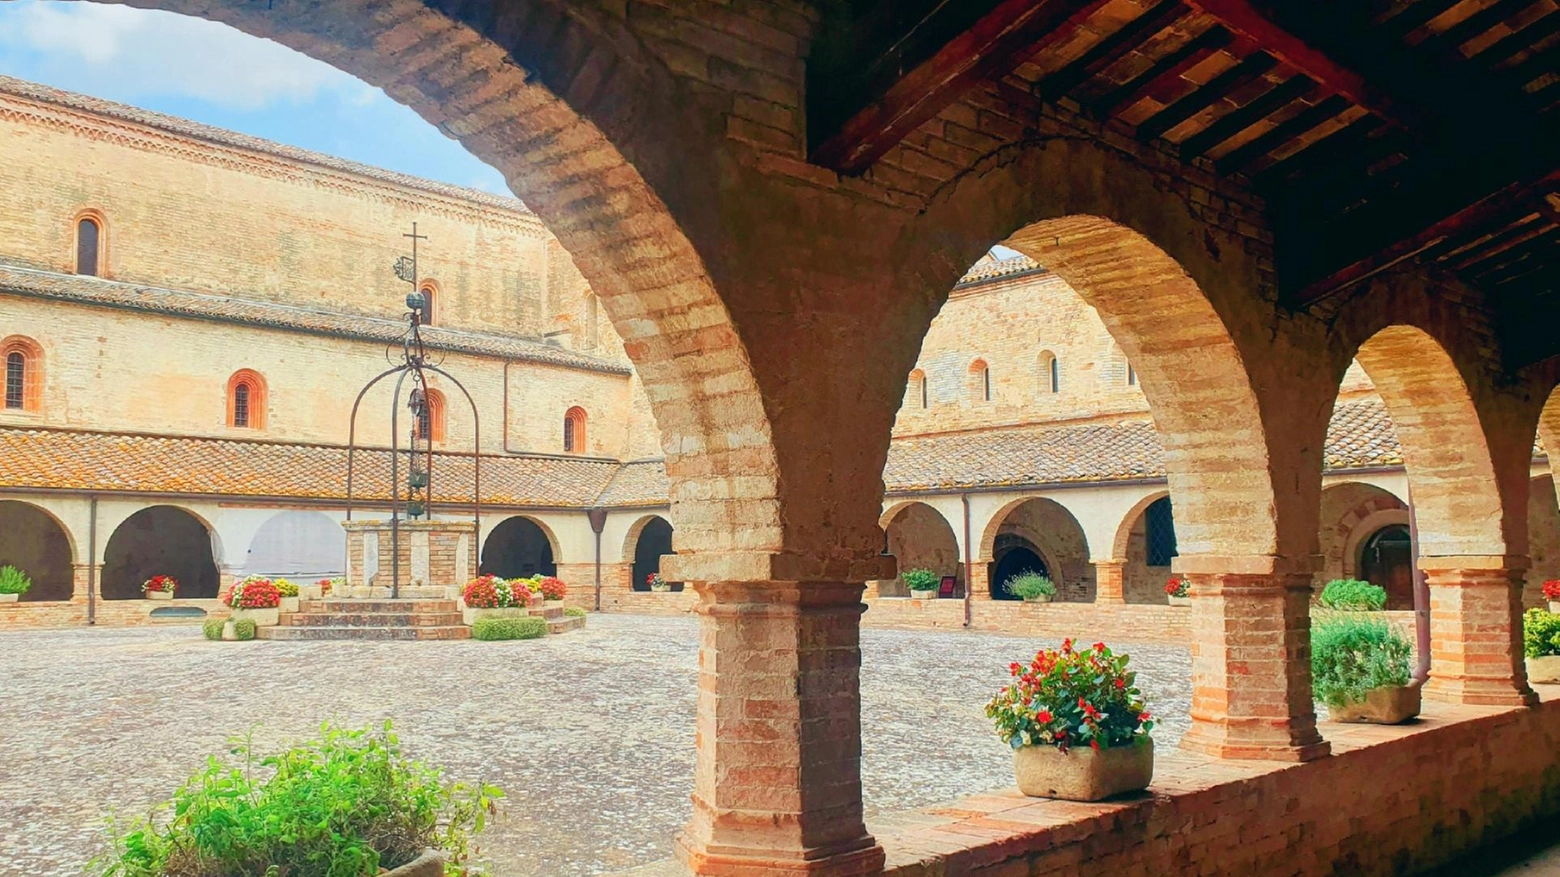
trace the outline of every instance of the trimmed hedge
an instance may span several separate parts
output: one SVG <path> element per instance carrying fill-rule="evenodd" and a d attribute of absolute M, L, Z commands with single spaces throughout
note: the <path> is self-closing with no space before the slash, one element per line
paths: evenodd
<path fill-rule="evenodd" d="M 255 639 L 257 627 L 254 621 L 250 619 L 241 619 L 234 622 L 236 639 L 240 641 L 246 641 Z"/>
<path fill-rule="evenodd" d="M 209 640 L 221 640 L 223 628 L 225 624 L 226 619 L 220 618 L 211 618 L 202 623 L 202 633 L 205 638 Z"/>
<path fill-rule="evenodd" d="M 529 617 L 508 618 L 494 617 L 477 619 L 472 627 L 472 638 L 485 641 L 532 639 L 543 637 L 548 633 L 545 619 L 533 616 Z"/>
<path fill-rule="evenodd" d="M 1318 601 L 1325 608 L 1347 611 L 1378 611 L 1384 608 L 1386 601 L 1386 591 L 1382 588 L 1360 580 L 1344 579 L 1327 582 Z"/>
<path fill-rule="evenodd" d="M 586 617 L 588 614 L 586 610 L 580 607 L 569 606 L 571 607 L 565 607 L 563 611 L 565 616 L 570 617 Z"/>

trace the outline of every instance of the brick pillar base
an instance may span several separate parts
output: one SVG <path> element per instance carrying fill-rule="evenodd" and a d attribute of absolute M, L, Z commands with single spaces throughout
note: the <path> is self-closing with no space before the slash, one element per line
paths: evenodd
<path fill-rule="evenodd" d="M 1125 604 L 1124 577 L 1125 561 L 1117 560 L 1094 561 L 1097 585 L 1095 603 Z"/>
<path fill-rule="evenodd" d="M 1425 557 L 1421 561 L 1430 591 L 1431 629 L 1431 670 L 1424 694 L 1429 699 L 1460 704 L 1514 706 L 1537 704 L 1537 696 L 1527 684 L 1522 644 L 1521 591 L 1525 559 L 1493 557 Z"/>
<path fill-rule="evenodd" d="M 701 625 L 694 814 L 676 842 L 677 854 L 693 874 L 720 877 L 859 877 L 880 873 L 886 857 L 863 825 L 860 777 L 859 642 L 862 584 L 697 583 Z"/>
<path fill-rule="evenodd" d="M 988 599 L 990 595 L 989 578 L 990 566 L 988 562 L 976 560 L 967 570 L 967 583 L 968 591 L 972 598 L 979 599 Z"/>
<path fill-rule="evenodd" d="M 1192 723 L 1180 746 L 1220 758 L 1307 761 L 1330 754 L 1330 747 L 1317 732 L 1310 675 L 1310 574 L 1219 574 L 1182 572 L 1190 584 L 1193 682 Z"/>

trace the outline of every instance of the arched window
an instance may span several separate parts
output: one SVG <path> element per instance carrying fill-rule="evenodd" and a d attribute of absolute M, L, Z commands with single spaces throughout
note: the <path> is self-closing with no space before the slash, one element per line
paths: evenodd
<path fill-rule="evenodd" d="M 76 223 L 76 248 L 75 273 L 84 276 L 102 276 L 103 222 L 100 214 L 95 211 L 78 216 Z"/>
<path fill-rule="evenodd" d="M 922 369 L 915 369 L 910 375 L 907 391 L 906 404 L 925 409 L 929 407 L 929 400 L 926 375 Z"/>
<path fill-rule="evenodd" d="M 976 359 L 969 368 L 969 392 L 972 400 L 978 402 L 988 402 L 992 400 L 992 389 L 989 365 L 982 359 Z"/>
<path fill-rule="evenodd" d="M 237 428 L 263 429 L 265 425 L 266 405 L 266 393 L 264 380 L 256 371 L 245 369 L 234 373 L 229 382 L 227 396 L 228 425 Z"/>
<path fill-rule="evenodd" d="M 1040 354 L 1039 361 L 1041 384 L 1045 393 L 1052 394 L 1060 393 L 1060 371 L 1058 358 L 1050 351 L 1045 351 Z"/>
<path fill-rule="evenodd" d="M 419 439 L 437 444 L 445 441 L 446 401 L 441 391 L 429 387 L 425 392 L 423 409 L 418 418 L 417 435 Z"/>
<path fill-rule="evenodd" d="M 34 340 L 23 336 L 11 336 L 0 342 L 0 362 L 4 368 L 4 409 L 10 411 L 41 411 L 42 371 L 42 349 Z"/>
<path fill-rule="evenodd" d="M 431 280 L 426 280 L 420 285 L 419 290 L 424 297 L 426 303 L 422 313 L 421 324 L 429 326 L 436 325 L 436 319 L 438 315 L 438 307 L 440 295 L 439 288 L 436 282 Z"/>
<path fill-rule="evenodd" d="M 586 449 L 586 430 L 587 416 L 585 411 L 577 406 L 569 409 L 565 414 L 563 428 L 563 444 L 565 453 L 584 453 Z"/>
<path fill-rule="evenodd" d="M 1138 382 L 1138 377 L 1134 367 L 1128 362 L 1126 373 L 1126 381 L 1128 386 L 1137 386 Z"/>

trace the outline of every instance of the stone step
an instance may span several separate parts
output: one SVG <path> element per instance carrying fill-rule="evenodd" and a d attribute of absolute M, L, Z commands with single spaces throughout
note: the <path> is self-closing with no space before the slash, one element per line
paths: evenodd
<path fill-rule="evenodd" d="M 534 617 L 544 617 L 550 621 L 564 617 L 562 603 L 555 601 L 541 606 L 534 606 L 529 610 L 529 614 Z"/>
<path fill-rule="evenodd" d="M 331 626 L 307 626 L 299 627 L 279 626 L 258 628 L 257 639 L 284 641 L 355 640 L 393 641 L 400 640 L 457 640 L 470 638 L 470 628 L 458 624 L 445 626 L 375 627 Z"/>
<path fill-rule="evenodd" d="M 563 616 L 560 612 L 560 617 L 547 619 L 547 626 L 550 634 L 560 634 L 584 628 L 586 623 L 586 618 L 579 616 Z"/>
<path fill-rule="evenodd" d="M 402 613 L 459 612 L 458 606 L 454 600 L 381 600 L 326 599 L 300 601 L 300 613 L 337 613 L 358 615 L 373 613 Z"/>
<path fill-rule="evenodd" d="M 280 625 L 292 627 L 348 626 L 357 627 L 422 627 L 458 625 L 463 623 L 463 616 L 458 612 L 391 613 L 301 612 L 280 615 Z"/>

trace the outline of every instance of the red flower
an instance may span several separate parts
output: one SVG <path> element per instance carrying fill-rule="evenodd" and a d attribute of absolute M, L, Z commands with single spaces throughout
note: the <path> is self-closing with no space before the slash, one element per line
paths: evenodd
<path fill-rule="evenodd" d="M 1093 645 L 1093 650 L 1097 653 L 1103 653 L 1106 648 L 1105 644 L 1102 642 L 1098 642 Z"/>
<path fill-rule="evenodd" d="M 1036 720 L 1042 724 L 1050 724 L 1053 720 L 1053 714 L 1048 710 L 1042 709 L 1036 713 Z"/>
<path fill-rule="evenodd" d="M 1144 722 L 1149 721 L 1152 717 L 1149 711 L 1144 711 L 1139 714 L 1138 719 L 1140 722 Z"/>
<path fill-rule="evenodd" d="M 1119 690 L 1125 689 L 1126 683 L 1124 678 L 1119 677 L 1114 680 L 1115 687 Z"/>
<path fill-rule="evenodd" d="M 1091 739 L 1090 744 L 1091 748 L 1097 751 L 1101 748 L 1097 739 Z"/>
<path fill-rule="evenodd" d="M 1010 664 L 1010 674 L 1016 676 L 1021 674 L 1023 668 L 1019 663 L 1015 662 Z"/>
<path fill-rule="evenodd" d="M 1552 601 L 1560 601 L 1560 579 L 1544 581 L 1542 588 L 1543 595 L 1546 599 Z"/>

